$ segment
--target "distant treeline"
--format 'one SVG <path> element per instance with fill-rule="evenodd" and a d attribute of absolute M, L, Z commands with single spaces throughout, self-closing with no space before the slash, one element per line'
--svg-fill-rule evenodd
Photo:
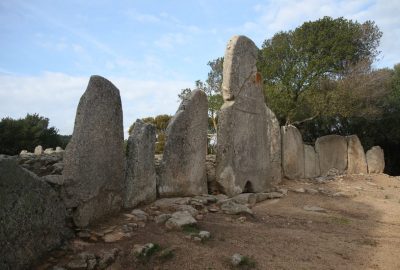
<path fill-rule="evenodd" d="M 43 148 L 54 148 L 58 146 L 65 148 L 71 137 L 70 135 L 59 135 L 58 130 L 54 127 L 49 127 L 49 119 L 37 114 L 27 114 L 25 118 L 17 119 L 13 119 L 9 117 L 3 118 L 0 122 L 0 154 L 14 155 L 18 154 L 22 150 L 26 150 L 33 152 L 35 147 L 41 144 Z"/>

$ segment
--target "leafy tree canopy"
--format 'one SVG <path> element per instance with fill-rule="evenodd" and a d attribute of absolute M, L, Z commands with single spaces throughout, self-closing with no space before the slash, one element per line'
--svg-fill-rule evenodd
<path fill-rule="evenodd" d="M 262 74 L 265 81 L 267 102 L 273 111 L 277 113 L 278 117 L 288 123 L 300 120 L 311 116 L 312 108 L 303 109 L 311 103 L 306 97 L 312 91 L 319 91 L 333 82 L 345 78 L 350 74 L 354 73 L 354 69 L 360 71 L 359 65 L 364 65 L 366 71 L 370 71 L 371 64 L 379 54 L 378 47 L 382 33 L 373 21 L 368 21 L 363 24 L 342 18 L 333 19 L 329 17 L 325 17 L 316 21 L 306 22 L 294 30 L 276 33 L 271 39 L 265 40 L 262 46 L 258 68 Z M 322 111 L 313 111 L 320 115 Z"/>
<path fill-rule="evenodd" d="M 27 114 L 26 118 L 18 119 L 16 120 L 8 117 L 4 118 L 0 121 L 0 153 L 11 155 L 15 155 L 24 149 L 32 152 L 37 145 L 41 145 L 45 148 L 59 146 L 63 144 L 58 134 L 58 130 L 54 127 L 48 127 L 49 123 L 49 119 L 38 115 L 39 114 Z"/>

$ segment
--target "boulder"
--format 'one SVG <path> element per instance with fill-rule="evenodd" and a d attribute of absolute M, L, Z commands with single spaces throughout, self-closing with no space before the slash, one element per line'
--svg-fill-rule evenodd
<path fill-rule="evenodd" d="M 166 228 L 170 230 L 178 230 L 182 229 L 183 226 L 191 225 L 195 225 L 198 223 L 197 222 L 188 211 L 179 211 L 172 214 L 170 220 L 169 218 L 165 224 Z"/>
<path fill-rule="evenodd" d="M 125 182 L 125 190 L 124 207 L 131 208 L 136 206 L 141 203 L 150 203 L 156 200 L 156 175 L 154 161 L 154 156 L 156 136 L 156 132 L 155 127 L 151 124 L 145 123 L 141 120 L 137 120 L 134 125 L 133 132 L 128 138 L 127 151 L 127 158 Z"/>
<path fill-rule="evenodd" d="M 384 154 L 383 149 L 379 146 L 374 146 L 369 150 L 367 151 L 366 156 L 368 167 L 368 173 L 383 173 L 385 165 Z"/>
<path fill-rule="evenodd" d="M 305 178 L 314 178 L 320 176 L 320 168 L 319 159 L 317 154 L 313 146 L 309 145 L 304 145 L 304 149 L 305 167 Z"/>
<path fill-rule="evenodd" d="M 46 148 L 43 153 L 46 154 L 53 154 L 55 152 L 53 148 Z"/>
<path fill-rule="evenodd" d="M 252 40 L 244 36 L 234 36 L 228 43 L 224 57 L 222 91 L 224 102 L 218 115 L 217 163 L 216 172 L 217 181 L 223 193 L 232 196 L 245 192 L 263 192 L 277 180 L 272 177 L 270 152 L 271 147 L 268 129 L 271 122 L 269 112 L 264 100 L 262 79 L 256 68 L 258 49 Z"/>
<path fill-rule="evenodd" d="M 0 252 L 0 269 L 30 269 L 31 264 L 53 249 L 59 247 L 63 241 L 72 236 L 72 232 L 67 227 L 66 221 L 67 215 L 65 206 L 60 198 L 50 185 L 43 181 L 32 173 L 18 166 L 14 159 L 0 158 L 0 241 L 1 245 Z"/>
<path fill-rule="evenodd" d="M 365 174 L 368 172 L 367 165 L 366 157 L 363 146 L 362 145 L 357 135 L 346 136 L 348 147 L 348 162 L 347 173 L 350 174 L 361 174 L 361 173 Z"/>
<path fill-rule="evenodd" d="M 92 76 L 85 92 L 81 98 L 78 106 L 72 138 L 66 148 L 64 156 L 64 198 L 68 207 L 73 209 L 73 218 L 76 225 L 80 227 L 85 227 L 95 220 L 106 215 L 119 211 L 122 205 L 123 197 L 122 191 L 124 183 L 125 167 L 124 144 L 121 99 L 118 89 L 108 80 L 99 76 Z"/>
<path fill-rule="evenodd" d="M 56 153 L 61 153 L 65 151 L 61 148 L 61 147 L 57 146 L 55 150 Z"/>
<path fill-rule="evenodd" d="M 216 156 L 214 155 L 207 155 L 206 158 L 206 169 L 207 179 L 208 193 L 211 194 L 217 194 L 219 191 L 218 184 L 216 180 Z"/>
<path fill-rule="evenodd" d="M 326 135 L 328 136 L 323 136 L 317 139 L 315 143 L 315 148 L 319 158 L 320 166 L 321 176 L 326 176 L 330 169 L 338 169 L 339 174 L 343 174 L 347 168 L 347 161 L 348 157 L 347 148 L 347 141 L 345 137 L 337 135 Z"/>
<path fill-rule="evenodd" d="M 245 205 L 237 203 L 231 199 L 228 200 L 221 204 L 221 210 L 226 214 L 232 215 L 243 214 L 247 213 L 252 215 L 254 213 Z"/>
<path fill-rule="evenodd" d="M 202 90 L 195 90 L 188 95 L 181 103 L 177 112 L 169 122 L 166 133 L 166 142 L 163 155 L 161 173 L 158 185 L 158 192 L 161 197 L 184 196 L 192 196 L 207 193 L 206 161 L 207 147 L 208 107 L 207 96 Z"/>
<path fill-rule="evenodd" d="M 43 153 L 43 147 L 40 145 L 39 145 L 35 147 L 34 152 L 35 155 L 42 155 Z"/>
<path fill-rule="evenodd" d="M 295 126 L 290 125 L 281 127 L 282 145 L 282 167 L 284 176 L 289 179 L 300 179 L 305 177 L 305 166 L 304 147 L 301 134 Z"/>

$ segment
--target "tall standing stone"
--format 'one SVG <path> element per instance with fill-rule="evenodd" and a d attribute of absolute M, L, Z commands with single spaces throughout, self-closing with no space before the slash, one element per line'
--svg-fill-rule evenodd
<path fill-rule="evenodd" d="M 269 172 L 268 183 L 272 185 L 280 183 L 282 179 L 282 166 L 281 135 L 281 128 L 278 120 L 273 112 L 270 108 L 266 107 L 268 124 L 267 125 L 267 131 L 269 154 L 269 162 L 267 163 Z"/>
<path fill-rule="evenodd" d="M 314 178 L 320 176 L 320 168 L 319 159 L 317 154 L 313 146 L 311 145 L 304 145 L 304 149 L 305 167 L 305 178 Z"/>
<path fill-rule="evenodd" d="M 383 149 L 379 146 L 374 146 L 369 150 L 367 151 L 366 156 L 368 167 L 368 173 L 382 173 L 384 170 L 385 165 L 384 154 Z"/>
<path fill-rule="evenodd" d="M 245 192 L 264 192 L 277 179 L 271 179 L 271 164 L 270 154 L 271 150 L 268 131 L 269 125 L 268 118 L 269 112 L 264 102 L 262 79 L 256 68 L 258 49 L 252 40 L 244 36 L 234 36 L 228 43 L 224 58 L 222 92 L 224 103 L 219 113 L 218 118 L 217 159 L 216 177 L 222 191 L 230 196 Z"/>
<path fill-rule="evenodd" d="M 321 175 L 326 176 L 330 169 L 338 169 L 339 174 L 343 174 L 347 168 L 348 153 L 347 152 L 347 141 L 345 137 L 337 135 L 326 135 L 328 136 L 323 136 L 317 139 L 315 143 L 315 148 L 320 160 L 320 165 Z"/>
<path fill-rule="evenodd" d="M 34 152 L 35 155 L 42 155 L 43 153 L 43 147 L 40 145 L 39 145 L 35 147 Z"/>
<path fill-rule="evenodd" d="M 125 173 L 125 162 L 123 140 L 123 120 L 121 102 L 119 91 L 111 82 L 101 76 L 92 76 L 85 92 L 81 98 L 78 106 L 72 138 L 65 151 L 64 161 L 65 165 L 63 173 L 65 184 L 64 196 L 68 207 L 73 208 L 73 218 L 76 225 L 82 227 L 86 226 L 96 219 L 119 210 L 122 205 L 122 190 Z"/>
<path fill-rule="evenodd" d="M 304 165 L 305 165 L 304 151 L 304 147 L 301 134 L 295 126 L 290 125 L 281 127 L 282 145 L 282 165 L 284 176 L 290 179 L 300 179 L 305 177 Z"/>
<path fill-rule="evenodd" d="M 366 174 L 368 170 L 367 169 L 367 164 L 366 157 L 363 146 L 362 145 L 357 135 L 350 135 L 352 136 L 347 136 L 348 150 L 348 164 L 347 173 L 350 174 L 358 174 L 362 173 Z"/>
<path fill-rule="evenodd" d="M 127 159 L 125 183 L 125 195 L 124 206 L 128 208 L 130 207 L 134 207 L 141 203 L 150 203 L 156 200 L 156 174 L 154 162 L 155 145 L 156 137 L 156 132 L 155 128 L 152 124 L 146 123 L 141 120 L 137 120 L 134 125 L 133 132 L 128 138 L 127 151 Z"/>
<path fill-rule="evenodd" d="M 159 195 L 163 197 L 180 196 L 190 196 L 203 194 L 207 193 L 206 159 L 207 149 L 208 108 L 207 97 L 203 91 L 195 90 L 188 97 L 183 100 L 174 116 L 168 125 L 166 135 L 166 142 L 164 150 L 160 179 L 159 178 L 158 189 Z"/>

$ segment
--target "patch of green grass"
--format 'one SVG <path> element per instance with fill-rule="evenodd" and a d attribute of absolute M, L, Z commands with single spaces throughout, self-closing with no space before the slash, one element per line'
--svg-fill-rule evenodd
<path fill-rule="evenodd" d="M 334 223 L 343 225 L 347 225 L 351 223 L 351 220 L 347 218 L 343 217 L 331 217 L 331 221 Z"/>
<path fill-rule="evenodd" d="M 159 244 L 153 244 L 153 246 L 149 248 L 148 248 L 139 254 L 136 255 L 136 256 L 140 261 L 145 262 L 149 261 L 152 256 L 156 253 L 161 250 L 161 248 Z"/>
<path fill-rule="evenodd" d="M 239 265 L 240 268 L 249 269 L 255 268 L 256 264 L 256 262 L 251 258 L 247 256 L 244 256 L 240 262 Z"/>
<path fill-rule="evenodd" d="M 183 232 L 190 234 L 197 234 L 201 231 L 200 230 L 196 224 L 190 224 L 188 225 L 184 225 L 182 228 Z"/>

